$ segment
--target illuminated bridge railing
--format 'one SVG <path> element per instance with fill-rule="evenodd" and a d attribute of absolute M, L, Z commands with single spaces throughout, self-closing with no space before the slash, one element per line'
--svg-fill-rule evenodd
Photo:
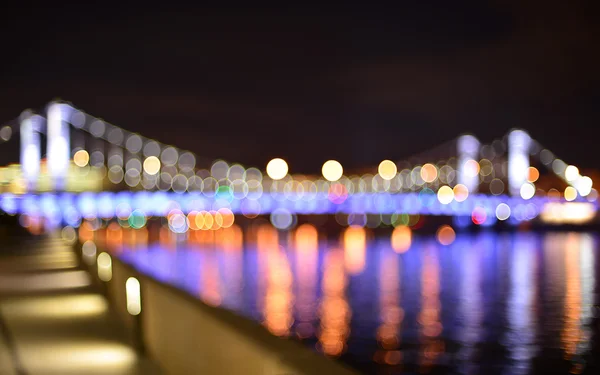
<path fill-rule="evenodd" d="M 569 202 L 543 197 L 536 197 L 526 200 L 519 197 L 479 195 L 471 195 L 463 202 L 453 201 L 448 204 L 441 204 L 435 194 L 405 193 L 401 194 L 369 193 L 349 195 L 342 201 L 333 198 L 329 194 L 321 193 L 309 197 L 286 194 L 263 194 L 255 199 L 246 198 L 236 199 L 229 195 L 218 195 L 208 197 L 200 193 L 190 193 L 182 194 L 167 192 L 124 192 L 53 193 L 31 194 L 20 195 L 6 194 L 0 195 L 0 209 L 10 214 L 21 214 L 45 217 L 57 225 L 65 223 L 77 227 L 82 219 L 100 218 L 108 220 L 118 217 L 126 220 L 134 211 L 147 217 L 165 217 L 176 209 L 183 214 L 206 211 L 220 211 L 251 217 L 261 215 L 290 216 L 307 214 L 386 215 L 423 215 L 465 217 L 480 225 L 492 225 L 498 221 L 507 221 L 510 225 L 535 219 L 546 210 L 547 215 L 561 216 L 562 212 L 548 213 L 547 208 L 554 204 L 555 208 L 567 204 L 577 208 L 579 215 L 595 215 L 598 203 L 582 202 Z"/>

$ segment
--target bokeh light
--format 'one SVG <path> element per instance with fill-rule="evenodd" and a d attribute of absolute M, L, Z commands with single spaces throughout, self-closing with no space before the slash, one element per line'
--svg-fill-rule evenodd
<path fill-rule="evenodd" d="M 502 221 L 506 220 L 510 217 L 511 211 L 510 207 L 505 203 L 500 203 L 496 208 L 496 216 L 498 220 Z"/>
<path fill-rule="evenodd" d="M 439 243 L 445 246 L 449 245 L 453 243 L 456 237 L 455 231 L 454 230 L 451 226 L 447 225 L 443 225 L 438 228 L 438 229 L 436 233 L 436 237 Z"/>
<path fill-rule="evenodd" d="M 146 173 L 150 175 L 155 175 L 159 172 L 161 165 L 161 163 L 157 156 L 150 156 L 145 159 L 143 164 L 143 168 Z"/>
<path fill-rule="evenodd" d="M 451 203 L 454 199 L 454 193 L 453 189 L 446 185 L 439 188 L 437 193 L 438 201 L 441 203 L 446 205 Z"/>
<path fill-rule="evenodd" d="M 404 225 L 400 225 L 395 227 L 392 233 L 391 240 L 391 245 L 393 249 L 396 253 L 403 253 L 409 250 L 412 243 L 412 231 L 409 226 Z"/>
<path fill-rule="evenodd" d="M 527 177 L 528 182 L 533 183 L 537 181 L 539 179 L 540 175 L 540 174 L 537 168 L 533 167 L 529 167 L 528 172 L 528 179 Z"/>
<path fill-rule="evenodd" d="M 378 172 L 381 177 L 386 180 L 390 180 L 394 178 L 396 176 L 397 172 L 397 167 L 395 163 L 390 160 L 384 160 L 379 164 L 378 168 Z"/>
<path fill-rule="evenodd" d="M 79 150 L 74 154 L 73 158 L 73 162 L 79 167 L 85 167 L 89 162 L 90 158 L 89 153 L 85 150 Z"/>
<path fill-rule="evenodd" d="M 457 184 L 453 189 L 454 194 L 454 198 L 457 202 L 461 202 L 465 201 L 468 197 L 469 193 L 468 189 L 465 185 L 461 184 Z"/>
<path fill-rule="evenodd" d="M 490 192 L 494 195 L 499 195 L 503 193 L 504 192 L 504 188 L 505 186 L 503 181 L 497 178 L 494 178 L 490 183 L 489 188 Z"/>
<path fill-rule="evenodd" d="M 432 164 L 428 163 L 422 166 L 420 171 L 420 175 L 423 181 L 427 183 L 431 183 L 433 182 L 437 179 L 438 175 L 438 171 L 436 166 Z"/>
<path fill-rule="evenodd" d="M 520 191 L 520 195 L 523 199 L 527 200 L 532 198 L 535 194 L 535 187 L 533 184 L 529 183 L 525 183 L 521 186 Z"/>
<path fill-rule="evenodd" d="M 0 129 L 0 139 L 3 141 L 9 141 L 12 135 L 12 129 L 10 126 L 6 125 Z"/>
<path fill-rule="evenodd" d="M 271 179 L 276 180 L 281 180 L 287 175 L 288 171 L 288 165 L 286 161 L 280 158 L 275 158 L 268 162 L 266 169 L 267 174 Z"/>
<path fill-rule="evenodd" d="M 278 208 L 272 212 L 270 216 L 270 220 L 273 226 L 278 229 L 282 230 L 286 230 L 291 228 L 294 224 L 294 216 L 289 210 L 282 208 Z"/>
<path fill-rule="evenodd" d="M 570 165 L 565 168 L 564 173 L 565 175 L 565 179 L 569 182 L 575 181 L 579 176 L 579 170 L 576 166 Z"/>
<path fill-rule="evenodd" d="M 484 224 L 487 219 L 487 214 L 484 208 L 479 206 L 474 208 L 471 215 L 471 219 L 474 224 L 479 225 Z"/>
<path fill-rule="evenodd" d="M 576 199 L 577 197 L 577 190 L 574 188 L 570 186 L 569 186 L 565 188 L 564 193 L 565 200 L 570 201 L 572 201 Z"/>
<path fill-rule="evenodd" d="M 341 164 L 337 161 L 333 160 L 328 160 L 323 164 L 322 169 L 322 174 L 325 179 L 332 182 L 339 180 L 343 174 L 343 168 Z"/>
<path fill-rule="evenodd" d="M 464 172 L 467 177 L 474 177 L 478 175 L 480 171 L 480 166 L 478 162 L 476 160 L 470 159 L 465 162 L 464 167 Z"/>

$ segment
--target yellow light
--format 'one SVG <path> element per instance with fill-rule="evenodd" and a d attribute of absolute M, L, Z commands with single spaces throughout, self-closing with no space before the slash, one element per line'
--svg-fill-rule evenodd
<path fill-rule="evenodd" d="M 453 189 L 448 186 L 444 186 L 440 187 L 437 193 L 437 196 L 440 203 L 445 204 L 449 204 L 453 201 L 454 197 L 454 193 Z"/>
<path fill-rule="evenodd" d="M 148 174 L 150 175 L 154 175 L 158 173 L 160 169 L 161 165 L 161 163 L 157 156 L 150 156 L 144 160 L 143 167 L 144 171 Z"/>
<path fill-rule="evenodd" d="M 274 180 L 278 180 L 283 179 L 287 175 L 288 171 L 288 166 L 284 159 L 278 158 L 274 158 L 267 164 L 266 171 L 269 177 Z"/>
<path fill-rule="evenodd" d="M 341 164 L 337 161 L 333 160 L 328 160 L 323 164 L 322 169 L 322 173 L 325 179 L 332 182 L 338 180 L 342 177 L 343 173 L 343 168 Z"/>
<path fill-rule="evenodd" d="M 430 183 L 435 181 L 437 179 L 438 173 L 437 169 L 433 164 L 427 163 L 422 166 L 421 171 L 420 170 L 421 177 L 426 183 Z"/>
<path fill-rule="evenodd" d="M 580 202 L 562 203 L 555 202 L 545 204 L 541 212 L 540 217 L 543 222 L 555 224 L 581 224 L 593 220 L 596 215 L 596 210 L 593 204 Z"/>
<path fill-rule="evenodd" d="M 395 163 L 389 160 L 384 160 L 379 164 L 378 171 L 379 175 L 385 180 L 390 180 L 394 178 L 396 176 L 397 170 Z"/>
<path fill-rule="evenodd" d="M 108 253 L 103 252 L 98 255 L 97 262 L 98 272 L 98 276 L 102 281 L 109 282 L 112 278 L 112 259 Z"/>
<path fill-rule="evenodd" d="M 88 152 L 84 150 L 79 150 L 74 154 L 73 159 L 74 163 L 79 167 L 85 167 L 88 163 L 90 158 Z"/>
<path fill-rule="evenodd" d="M 576 199 L 577 197 L 577 190 L 574 188 L 570 186 L 566 188 L 564 192 L 564 196 L 567 201 L 572 201 Z"/>
<path fill-rule="evenodd" d="M 454 198 L 457 202 L 462 202 L 467 199 L 467 198 L 469 194 L 468 189 L 465 185 L 461 184 L 458 184 L 453 188 Z"/>
<path fill-rule="evenodd" d="M 138 280 L 133 277 L 129 277 L 126 282 L 126 296 L 127 310 L 129 314 L 134 315 L 139 315 L 141 311 L 141 301 L 140 284 Z"/>
<path fill-rule="evenodd" d="M 528 172 L 528 181 L 532 183 L 537 181 L 538 180 L 540 175 L 538 169 L 534 167 L 529 167 Z"/>
<path fill-rule="evenodd" d="M 570 182 L 576 180 L 579 175 L 579 169 L 576 167 L 572 165 L 568 165 L 570 166 L 567 166 L 564 173 L 565 173 L 565 176 L 566 180 Z"/>

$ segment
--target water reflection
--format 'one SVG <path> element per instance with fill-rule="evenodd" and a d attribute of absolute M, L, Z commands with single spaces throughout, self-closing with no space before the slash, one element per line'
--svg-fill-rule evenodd
<path fill-rule="evenodd" d="M 511 258 L 510 281 L 511 285 L 510 289 L 507 315 L 509 328 L 507 335 L 507 347 L 509 351 L 509 361 L 510 373 L 517 374 L 526 374 L 530 372 L 531 360 L 535 356 L 537 347 L 535 342 L 536 326 L 534 316 L 536 288 L 535 284 L 536 278 L 535 237 L 529 234 L 516 234 L 514 240 L 514 244 L 510 250 Z"/>
<path fill-rule="evenodd" d="M 381 323 L 377 331 L 377 340 L 382 350 L 377 351 L 374 358 L 377 362 L 384 363 L 390 365 L 400 365 L 402 360 L 402 352 L 400 351 L 401 325 L 404 318 L 404 312 L 400 305 L 400 290 L 401 284 L 400 257 L 394 253 L 389 251 L 381 251 L 379 255 L 380 259 L 379 291 L 380 301 L 380 319 Z"/>
<path fill-rule="evenodd" d="M 596 279 L 596 239 L 587 233 L 486 233 L 474 234 L 458 233 L 451 244 L 441 245 L 434 235 L 414 235 L 407 227 L 373 239 L 367 228 L 349 227 L 341 235 L 340 241 L 324 240 L 313 225 L 304 224 L 291 233 L 278 231 L 269 224 L 258 222 L 245 228 L 236 225 L 213 231 L 191 231 L 188 240 L 151 225 L 146 232 L 109 226 L 91 231 L 99 253 L 105 249 L 146 273 L 184 289 L 211 305 L 225 307 L 260 322 L 274 335 L 293 337 L 329 356 L 337 357 L 368 373 L 434 372 L 442 366 L 459 373 L 497 373 L 524 374 L 562 366 L 575 373 L 587 370 L 592 349 L 593 334 Z"/>
<path fill-rule="evenodd" d="M 315 332 L 316 311 L 317 305 L 316 301 L 317 297 L 318 277 L 318 233 L 316 228 L 309 224 L 304 224 L 297 229 L 295 235 L 295 271 L 297 288 L 296 289 L 296 312 L 297 322 L 295 330 L 298 337 L 304 339 L 314 336 Z"/>
<path fill-rule="evenodd" d="M 482 341 L 482 323 L 484 315 L 481 286 L 481 270 L 482 252 L 477 242 L 476 246 L 471 246 L 463 241 L 458 241 L 455 246 L 458 258 L 457 262 L 461 265 L 460 296 L 458 308 L 461 321 L 459 333 L 457 339 L 461 344 L 457 357 L 462 365 L 460 369 L 462 373 L 467 374 L 480 373 L 478 364 L 476 360 L 477 352 L 477 345 Z"/>
<path fill-rule="evenodd" d="M 440 321 L 440 313 L 441 305 L 439 293 L 440 293 L 440 274 L 438 258 L 438 248 L 430 242 L 424 246 L 422 254 L 423 260 L 422 272 L 421 311 L 417 320 L 421 326 L 421 334 L 422 346 L 419 363 L 421 372 L 428 372 L 438 357 L 444 350 L 444 342 L 438 337 L 441 335 L 443 327 Z"/>

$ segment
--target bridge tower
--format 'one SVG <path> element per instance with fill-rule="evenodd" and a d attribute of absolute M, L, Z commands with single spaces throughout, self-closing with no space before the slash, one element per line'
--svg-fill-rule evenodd
<path fill-rule="evenodd" d="M 20 117 L 20 160 L 22 175 L 26 184 L 27 191 L 36 190 L 40 170 L 41 152 L 40 132 L 43 125 L 43 118 L 29 110 L 25 110 Z"/>
<path fill-rule="evenodd" d="M 70 116 L 70 107 L 59 102 L 51 102 L 47 108 L 47 165 L 52 181 L 54 190 L 63 190 L 66 186 L 67 176 L 69 168 L 71 151 L 70 148 L 70 130 L 68 120 Z"/>
<path fill-rule="evenodd" d="M 458 156 L 457 165 L 458 171 L 457 175 L 458 183 L 465 185 L 470 193 L 474 193 L 478 191 L 479 183 L 479 174 L 475 167 L 469 160 L 477 161 L 479 159 L 480 149 L 480 142 L 473 135 L 467 134 L 459 137 L 457 141 L 457 152 Z"/>
<path fill-rule="evenodd" d="M 531 138 L 528 133 L 523 130 L 515 129 L 508 134 L 508 173 L 509 193 L 516 196 L 520 195 L 521 188 L 527 181 L 530 164 L 529 158 L 531 142 Z"/>

